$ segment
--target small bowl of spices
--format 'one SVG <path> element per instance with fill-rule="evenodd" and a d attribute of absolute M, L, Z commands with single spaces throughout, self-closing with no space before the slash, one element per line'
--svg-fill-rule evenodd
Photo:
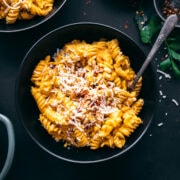
<path fill-rule="evenodd" d="M 165 21 L 165 19 L 169 16 L 173 14 L 176 14 L 177 15 L 179 19 L 178 24 L 174 27 L 179 27 L 180 29 L 180 0 L 154 0 L 154 6 L 157 13 L 162 20 Z"/>

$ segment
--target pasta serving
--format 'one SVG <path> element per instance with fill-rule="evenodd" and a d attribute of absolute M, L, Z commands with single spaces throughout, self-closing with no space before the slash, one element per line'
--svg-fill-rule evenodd
<path fill-rule="evenodd" d="M 0 19 L 5 19 L 5 20 L 7 24 L 11 24 L 15 23 L 18 19 L 22 19 L 24 20 L 31 19 L 36 16 L 45 16 L 51 12 L 53 8 L 54 0 L 0 0 Z"/>
<path fill-rule="evenodd" d="M 142 122 L 142 119 L 138 115 L 142 108 L 144 103 L 143 99 L 139 98 L 138 97 L 142 84 L 142 76 L 139 80 L 135 88 L 132 92 L 128 92 L 127 89 L 128 85 L 132 83 L 136 75 L 130 65 L 130 62 L 128 56 L 124 55 L 121 50 L 117 39 L 113 39 L 109 41 L 105 40 L 101 40 L 92 43 L 88 43 L 85 41 L 74 40 L 64 45 L 64 47 L 52 56 L 48 55 L 37 64 L 32 74 L 31 80 L 33 84 L 31 87 L 31 92 L 35 100 L 40 111 L 39 119 L 42 125 L 53 138 L 57 141 L 63 141 L 65 147 L 69 146 L 82 147 L 88 146 L 89 148 L 94 150 L 106 146 L 112 148 L 122 148 L 126 142 L 126 138 L 129 137 Z"/>

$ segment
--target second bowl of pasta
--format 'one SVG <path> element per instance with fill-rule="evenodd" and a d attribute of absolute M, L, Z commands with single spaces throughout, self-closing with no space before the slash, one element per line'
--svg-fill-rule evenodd
<path fill-rule="evenodd" d="M 45 0 L 41 1 L 37 0 L 9 0 L 0 0 L 0 32 L 4 32 L 6 33 L 23 31 L 29 29 L 33 28 L 45 22 L 55 15 L 62 7 L 65 4 L 66 0 Z"/>
<path fill-rule="evenodd" d="M 141 49 L 126 35 L 118 30 L 106 25 L 88 22 L 67 25 L 54 30 L 43 37 L 35 43 L 25 56 L 20 68 L 16 83 L 16 105 L 18 114 L 27 132 L 38 145 L 51 154 L 57 157 L 71 162 L 86 163 L 99 162 L 119 156 L 136 144 L 146 131 L 154 115 L 154 105 L 156 101 L 156 90 L 155 79 L 152 67 L 148 67 L 143 76 L 139 80 L 134 90 L 129 91 L 128 87 L 133 81 L 137 72 L 144 60 L 145 56 Z"/>

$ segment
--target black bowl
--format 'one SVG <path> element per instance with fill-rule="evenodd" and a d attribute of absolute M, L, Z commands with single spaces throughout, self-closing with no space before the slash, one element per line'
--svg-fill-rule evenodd
<path fill-rule="evenodd" d="M 155 10 L 158 15 L 161 19 L 163 21 L 165 21 L 167 17 L 166 18 L 166 14 L 165 16 L 162 12 L 163 5 L 165 0 L 153 0 Z M 177 26 L 174 27 L 179 28 L 180 28 L 180 21 L 177 22 L 179 23 L 175 25 Z"/>
<path fill-rule="evenodd" d="M 71 41 L 75 39 L 84 40 L 88 42 L 98 41 L 101 38 L 105 38 L 109 40 L 116 38 L 118 39 L 121 45 L 120 45 L 124 53 L 129 56 L 131 61 L 131 65 L 135 71 L 138 71 L 144 60 L 145 56 L 141 49 L 127 36 L 118 30 L 108 26 L 94 23 L 87 22 L 85 23 L 81 23 L 71 24 L 54 30 L 43 37 L 35 43 L 27 53 L 24 58 L 20 67 L 16 82 L 15 94 L 16 100 L 16 106 L 19 117 L 23 123 L 26 130 L 33 140 L 42 148 L 51 154 L 58 158 L 72 162 L 84 163 L 88 163 L 104 161 L 118 156 L 124 153 L 138 142 L 146 131 L 152 119 L 153 118 L 156 100 L 156 81 L 151 64 L 147 69 L 143 75 L 143 84 L 142 89 L 140 96 L 145 99 L 145 104 L 142 111 L 141 110 L 140 116 L 143 120 L 143 124 L 139 126 L 137 130 L 127 139 L 125 146 L 121 149 L 116 148 L 112 149 L 108 148 L 103 148 L 96 150 L 91 150 L 88 148 L 65 148 L 61 142 L 56 142 L 46 131 L 41 125 L 38 119 L 39 115 L 39 111 L 33 98 L 30 92 L 30 88 L 31 84 L 30 79 L 33 71 L 39 60 L 43 58 L 48 54 L 53 55 L 57 48 L 62 48 L 64 44 Z"/>
<path fill-rule="evenodd" d="M 54 8 L 53 9 L 48 15 L 40 17 L 41 16 L 34 17 L 33 19 L 29 20 L 19 20 L 13 24 L 6 24 L 4 20 L 0 20 L 0 32 L 8 32 L 6 33 L 13 32 L 17 32 L 27 30 L 37 26 L 45 22 L 55 15 L 61 8 L 65 3 L 68 0 L 55 0 L 54 4 Z"/>

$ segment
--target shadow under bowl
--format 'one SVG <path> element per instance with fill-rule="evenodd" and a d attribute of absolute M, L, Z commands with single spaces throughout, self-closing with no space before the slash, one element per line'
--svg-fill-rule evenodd
<path fill-rule="evenodd" d="M 145 59 L 145 56 L 142 50 L 137 46 L 133 40 L 123 33 L 116 29 L 106 25 L 89 22 L 84 22 L 67 25 L 59 28 L 52 31 L 37 41 L 26 54 L 20 67 L 16 82 L 15 93 L 17 113 L 26 130 L 33 140 L 43 149 L 56 157 L 67 161 L 79 163 L 90 163 L 99 162 L 114 158 L 123 154 L 137 143 L 141 138 L 148 128 L 153 117 L 156 103 L 156 82 L 155 75 L 150 64 L 143 75 L 143 84 L 140 96 L 145 102 L 143 109 L 139 115 L 143 119 L 143 124 L 139 126 L 136 130 L 127 140 L 125 145 L 122 149 L 116 148 L 113 149 L 104 147 L 97 150 L 91 150 L 87 147 L 81 148 L 69 147 L 71 148 L 65 148 L 62 142 L 56 142 L 46 131 L 41 125 L 39 119 L 39 111 L 35 102 L 30 92 L 31 83 L 30 79 L 33 71 L 40 59 L 44 58 L 47 54 L 52 55 L 56 52 L 57 48 L 61 49 L 66 43 L 75 39 L 84 40 L 89 43 L 100 40 L 100 38 L 105 38 L 106 40 L 110 40 L 117 38 L 123 53 L 130 57 L 132 68 L 137 72 Z"/>

